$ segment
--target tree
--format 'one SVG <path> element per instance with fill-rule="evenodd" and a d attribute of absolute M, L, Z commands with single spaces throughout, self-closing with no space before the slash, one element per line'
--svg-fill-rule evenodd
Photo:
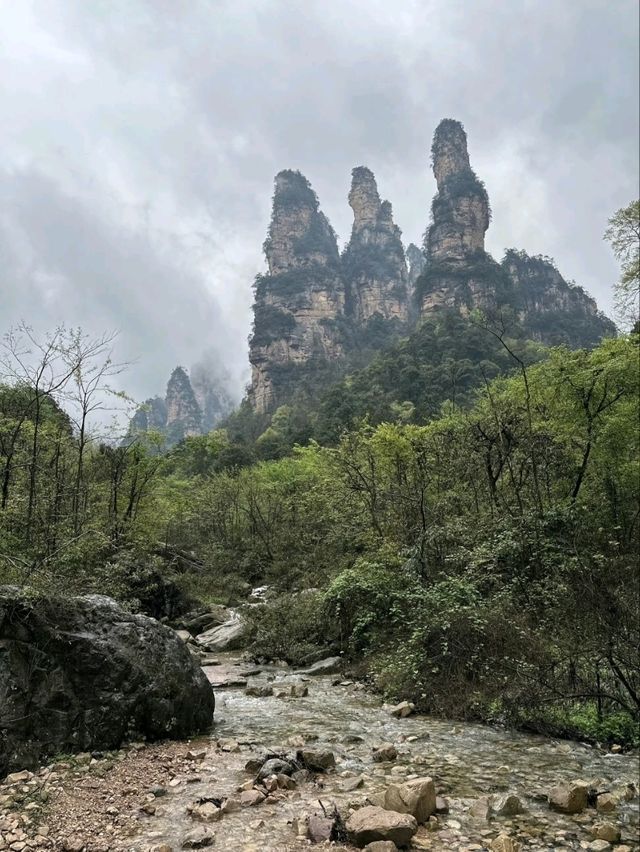
<path fill-rule="evenodd" d="M 609 225 L 604 234 L 604 238 L 610 242 L 615 256 L 621 265 L 621 276 L 614 289 L 614 293 L 616 312 L 622 324 L 628 327 L 637 326 L 640 316 L 640 199 L 630 203 L 627 207 L 618 209 L 609 220 Z"/>

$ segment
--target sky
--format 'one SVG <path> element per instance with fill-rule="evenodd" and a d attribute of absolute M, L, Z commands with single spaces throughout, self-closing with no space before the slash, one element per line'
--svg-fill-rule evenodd
<path fill-rule="evenodd" d="M 353 216 L 346 200 L 353 166 L 367 165 L 374 171 L 382 197 L 390 200 L 406 243 L 421 242 L 435 188 L 428 157 L 433 131 L 444 116 L 462 120 L 468 134 L 472 165 L 487 187 L 494 212 L 486 247 L 499 259 L 507 246 L 554 257 L 562 274 L 586 288 L 609 313 L 618 267 L 602 235 L 609 215 L 638 195 L 638 0 L 85 0 L 0 0 L 0 334 L 23 319 L 41 333 L 63 322 L 94 334 L 117 330 L 116 358 L 132 363 L 119 382 L 137 400 L 163 392 L 171 369 L 178 364 L 188 367 L 203 359 L 227 379 L 238 398 L 248 377 L 247 343 L 251 322 L 252 280 L 265 269 L 261 249 L 268 225 L 274 175 L 283 168 L 300 169 L 311 182 L 343 245 L 348 239 Z"/>

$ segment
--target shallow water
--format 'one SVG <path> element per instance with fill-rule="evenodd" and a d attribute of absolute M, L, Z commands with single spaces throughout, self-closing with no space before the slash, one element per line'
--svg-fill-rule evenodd
<path fill-rule="evenodd" d="M 609 755 L 575 742 L 559 741 L 479 725 L 456 723 L 420 716 L 397 720 L 389 715 L 378 698 L 352 684 L 333 686 L 331 677 L 308 678 L 308 698 L 248 697 L 241 688 L 217 689 L 216 723 L 210 737 L 196 741 L 199 747 L 208 746 L 207 756 L 198 770 L 199 781 L 183 779 L 157 802 L 157 813 L 146 822 L 136 850 L 164 841 L 179 849 L 185 833 L 196 825 L 185 808 L 200 796 L 227 797 L 252 776 L 243 769 L 248 759 L 262 750 L 292 751 L 291 738 L 302 737 L 310 748 L 328 746 L 336 756 L 337 769 L 276 799 L 226 816 L 209 827 L 216 833 L 215 849 L 243 852 L 273 852 L 306 848 L 308 841 L 298 839 L 291 821 L 306 814 L 321 813 L 320 802 L 329 809 L 334 802 L 342 809 L 383 791 L 389 782 L 424 775 L 433 776 L 438 793 L 448 798 L 451 813 L 438 817 L 441 827 L 435 832 L 419 831 L 413 849 L 484 850 L 502 830 L 519 840 L 522 850 L 584 849 L 594 839 L 589 830 L 593 823 L 605 820 L 620 825 L 623 843 L 638 849 L 638 801 L 621 801 L 615 814 L 603 816 L 590 809 L 575 817 L 551 813 L 543 795 L 560 780 L 597 779 L 596 789 L 622 793 L 627 784 L 638 782 L 638 755 Z M 521 816 L 484 821 L 472 818 L 467 809 L 478 796 L 508 792 L 519 795 L 528 811 Z M 394 742 L 399 754 L 395 762 L 376 764 L 371 757 L 371 749 L 383 742 Z M 345 775 L 363 775 L 364 786 L 350 794 L 341 790 Z M 216 742 L 237 741 L 239 751 L 221 751 Z M 290 670 L 271 671 L 268 677 L 298 679 Z M 212 681 L 221 669 L 207 669 Z"/>

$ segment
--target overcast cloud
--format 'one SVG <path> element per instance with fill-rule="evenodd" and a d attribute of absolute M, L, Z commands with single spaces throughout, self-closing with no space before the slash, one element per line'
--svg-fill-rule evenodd
<path fill-rule="evenodd" d="M 467 129 L 473 167 L 487 185 L 494 213 L 487 248 L 498 258 L 509 245 L 554 256 L 562 273 L 587 288 L 607 311 L 618 268 L 601 236 L 609 214 L 638 195 L 638 0 L 187 0 L 0 0 L 0 331 L 23 318 L 42 330 L 63 321 L 93 332 L 120 329 L 117 355 L 135 361 L 123 384 L 139 399 L 162 391 L 173 365 L 192 365 L 206 350 L 229 371 L 238 395 L 246 377 L 252 279 L 263 267 L 261 248 L 268 222 L 273 175 L 282 168 L 298 168 L 309 178 L 342 242 L 348 237 L 352 216 L 346 200 L 352 166 L 366 164 L 375 171 L 381 194 L 390 200 L 406 241 L 421 242 L 435 185 L 428 166 L 431 135 L 441 117 L 457 117 Z"/>

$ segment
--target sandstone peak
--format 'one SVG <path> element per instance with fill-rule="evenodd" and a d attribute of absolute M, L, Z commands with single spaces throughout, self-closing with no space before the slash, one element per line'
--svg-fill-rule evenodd
<path fill-rule="evenodd" d="M 369 168 L 362 166 L 352 169 L 352 183 L 348 198 L 349 203 L 354 213 L 354 230 L 358 230 L 363 227 L 376 225 L 381 206 L 381 202 L 374 174 Z"/>
<path fill-rule="evenodd" d="M 484 252 L 484 237 L 490 221 L 489 199 L 484 185 L 477 177 L 470 165 L 466 134 L 460 122 L 445 118 L 435 131 L 432 148 L 432 166 L 439 190 L 432 203 L 432 223 L 427 234 L 426 246 L 428 257 L 440 261 L 466 261 L 473 253 Z"/>
<path fill-rule="evenodd" d="M 306 177 L 298 171 L 284 170 L 276 175 L 271 222 L 264 248 L 271 276 L 307 265 L 338 264 L 338 250 L 336 236 L 328 220 L 320 210 L 317 197 Z"/>
<path fill-rule="evenodd" d="M 452 119 L 442 119 L 435 131 L 431 150 L 433 171 L 440 191 L 447 178 L 454 174 L 470 171 L 470 163 L 467 145 L 467 136 L 463 126 L 459 121 Z"/>

